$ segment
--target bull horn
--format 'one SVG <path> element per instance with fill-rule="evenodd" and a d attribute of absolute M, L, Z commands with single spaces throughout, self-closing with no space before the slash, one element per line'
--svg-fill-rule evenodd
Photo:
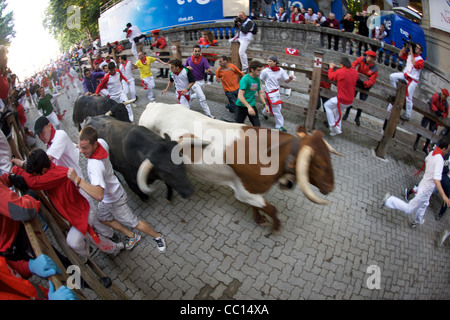
<path fill-rule="evenodd" d="M 343 157 L 343 155 L 336 150 L 324 139 L 323 140 L 324 142 L 330 152 L 331 153 L 332 153 L 339 156 Z"/>
<path fill-rule="evenodd" d="M 149 195 L 156 191 L 156 187 L 151 187 L 147 184 L 147 180 L 148 176 L 153 168 L 153 166 L 151 162 L 147 159 L 145 159 L 141 164 L 138 170 L 137 177 L 137 183 L 140 190 L 145 194 Z"/>
<path fill-rule="evenodd" d="M 133 100 L 124 101 L 123 104 L 126 105 L 133 103 L 137 100 L 135 99 L 131 99 Z"/>
<path fill-rule="evenodd" d="M 104 115 L 108 116 L 112 116 L 112 111 L 111 110 L 109 111 Z"/>
<path fill-rule="evenodd" d="M 319 198 L 310 187 L 309 176 L 308 172 L 310 164 L 313 154 L 313 149 L 309 146 L 304 146 L 300 151 L 297 159 L 296 166 L 296 171 L 297 181 L 301 190 L 308 199 L 312 202 L 318 204 L 325 205 L 330 203 L 329 201 Z"/>

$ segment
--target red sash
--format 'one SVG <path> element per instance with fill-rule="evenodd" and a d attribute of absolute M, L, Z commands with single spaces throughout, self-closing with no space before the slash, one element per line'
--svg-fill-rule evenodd
<path fill-rule="evenodd" d="M 177 91 L 178 96 L 177 98 L 177 102 L 180 104 L 181 95 L 182 96 L 184 95 L 187 101 L 189 102 L 190 100 L 190 94 L 188 93 L 184 94 L 183 95 L 182 91 Z"/>
<path fill-rule="evenodd" d="M 405 73 L 404 75 L 405 79 L 409 82 L 407 82 L 406 91 L 406 97 L 410 96 L 409 95 L 408 88 L 412 81 L 413 81 L 417 83 L 418 83 L 418 81 L 412 78 Z"/>
<path fill-rule="evenodd" d="M 274 90 L 270 92 L 265 92 L 269 107 L 271 114 L 274 115 L 272 109 L 272 105 L 275 105 L 282 104 L 282 101 L 278 101 L 274 103 L 271 100 L 269 96 L 270 93 L 273 93 L 279 90 L 277 89 Z"/>
<path fill-rule="evenodd" d="M 338 99 L 338 103 L 337 106 L 339 114 L 339 118 L 338 119 L 334 125 L 334 127 L 337 127 L 341 119 L 341 112 L 340 103 Z"/>

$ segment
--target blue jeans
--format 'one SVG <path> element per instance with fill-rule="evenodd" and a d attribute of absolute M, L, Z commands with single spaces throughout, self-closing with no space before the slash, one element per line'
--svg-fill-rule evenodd
<path fill-rule="evenodd" d="M 232 91 L 229 92 L 225 91 L 225 95 L 227 96 L 229 103 L 226 107 L 229 111 L 234 113 L 237 106 L 236 107 L 236 102 L 238 95 L 239 88 L 238 90 Z"/>

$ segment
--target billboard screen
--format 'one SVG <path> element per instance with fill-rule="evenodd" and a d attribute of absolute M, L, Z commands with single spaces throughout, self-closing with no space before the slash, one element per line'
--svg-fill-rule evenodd
<path fill-rule="evenodd" d="M 124 30 L 127 23 L 137 26 L 144 33 L 148 33 L 152 30 L 203 22 L 212 22 L 224 19 L 223 10 L 223 6 L 226 5 L 227 0 L 126 0 L 114 6 L 102 14 L 99 19 L 100 38 L 102 44 L 126 39 Z M 232 16 L 236 16 L 238 11 L 248 11 L 248 1 L 234 0 L 234 7 L 237 11 Z M 243 6 L 239 7 L 240 2 Z"/>

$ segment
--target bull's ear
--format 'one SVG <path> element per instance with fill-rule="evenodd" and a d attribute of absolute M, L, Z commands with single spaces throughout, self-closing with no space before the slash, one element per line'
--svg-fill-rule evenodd
<path fill-rule="evenodd" d="M 164 133 L 164 138 L 167 142 L 171 142 L 172 141 L 170 137 L 167 133 Z"/>

